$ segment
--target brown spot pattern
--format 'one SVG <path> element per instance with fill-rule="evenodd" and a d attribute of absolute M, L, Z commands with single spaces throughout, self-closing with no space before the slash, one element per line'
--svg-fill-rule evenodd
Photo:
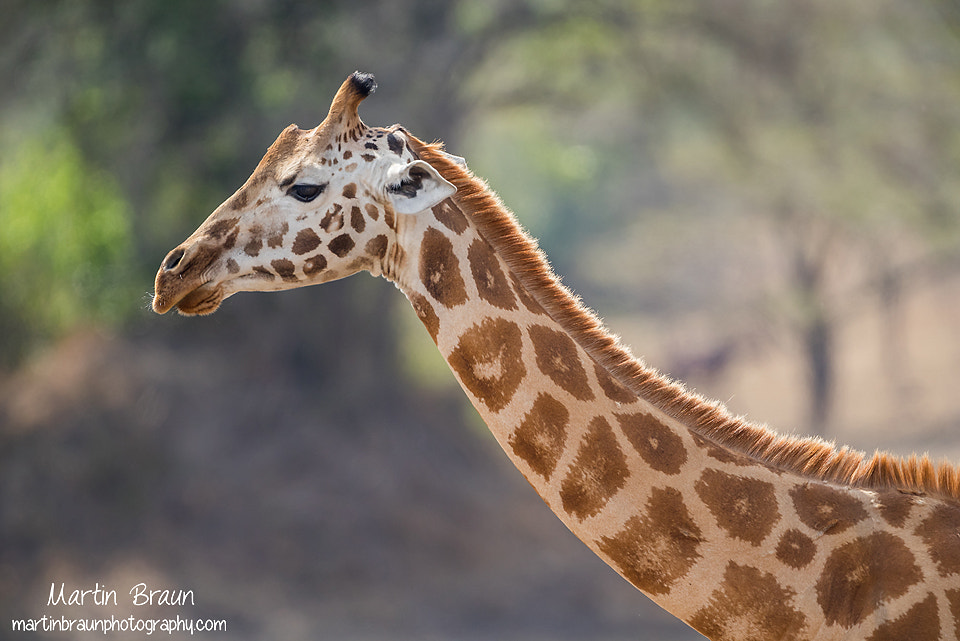
<path fill-rule="evenodd" d="M 425 326 L 432 339 L 436 344 L 440 326 L 440 321 L 437 315 L 427 299 L 422 295 L 416 292 L 409 293 L 409 299 L 418 317 Z"/>
<path fill-rule="evenodd" d="M 914 560 L 914 556 L 901 539 L 887 532 L 877 532 L 865 537 L 861 537 L 840 546 L 828 557 L 816 586 L 817 600 L 829 625 L 837 624 L 849 628 L 862 622 L 883 604 L 902 595 L 923 577 Z"/>
<path fill-rule="evenodd" d="M 838 534 L 866 518 L 868 514 L 861 502 L 855 497 L 821 483 L 804 483 L 793 488 L 789 492 L 798 516 L 805 525 L 823 534 Z"/>
<path fill-rule="evenodd" d="M 332 208 L 328 210 L 322 219 L 320 225 L 323 230 L 329 233 L 341 230 L 344 225 L 344 219 L 342 211 L 342 206 L 339 204 L 335 204 Z"/>
<path fill-rule="evenodd" d="M 594 363 L 594 368 L 598 383 L 604 393 L 609 399 L 619 403 L 627 404 L 636 400 L 637 396 L 618 381 L 598 363 Z"/>
<path fill-rule="evenodd" d="M 231 218 L 229 219 L 219 220 L 214 223 L 207 229 L 206 234 L 208 237 L 219 240 L 235 229 L 239 221 L 239 218 Z"/>
<path fill-rule="evenodd" d="M 597 514 L 615 493 L 623 488 L 629 475 L 626 459 L 607 420 L 602 417 L 596 417 L 591 422 L 580 446 L 575 460 L 561 485 L 560 496 L 564 510 L 581 520 Z"/>
<path fill-rule="evenodd" d="M 365 220 L 359 206 L 353 206 L 351 210 L 350 222 L 351 226 L 356 232 L 361 233 L 365 230 Z"/>
<path fill-rule="evenodd" d="M 248 193 L 247 189 L 240 189 L 230 201 L 230 208 L 235 211 L 244 208 L 248 202 Z"/>
<path fill-rule="evenodd" d="M 786 565 L 795 569 L 801 569 L 812 561 L 816 553 L 816 546 L 812 539 L 798 530 L 790 529 L 782 535 L 775 551 L 777 559 Z"/>
<path fill-rule="evenodd" d="M 398 155 L 401 155 L 403 151 L 403 144 L 398 136 L 394 133 L 389 133 L 387 137 L 388 147 L 392 152 Z"/>
<path fill-rule="evenodd" d="M 324 255 L 320 254 L 309 258 L 305 262 L 303 268 L 304 274 L 307 276 L 313 276 L 319 273 L 325 269 L 327 265 L 327 261 Z"/>
<path fill-rule="evenodd" d="M 566 407 L 552 396 L 541 392 L 537 397 L 529 411 L 509 439 L 509 443 L 517 456 L 527 462 L 532 470 L 549 481 L 563 452 L 567 434 L 567 427 L 569 420 L 569 412 Z"/>
<path fill-rule="evenodd" d="M 898 528 L 904 526 L 915 503 L 915 497 L 895 490 L 888 490 L 878 495 L 876 503 L 881 516 L 891 525 Z"/>
<path fill-rule="evenodd" d="M 653 489 L 647 502 L 645 514 L 631 517 L 620 532 L 611 537 L 601 537 L 597 544 L 601 552 L 608 556 L 623 576 L 640 590 L 652 595 L 659 595 L 669 592 L 674 583 L 688 572 L 701 556 L 698 550 L 701 540 L 701 531 L 690 515 L 678 490 L 668 487 Z"/>
<path fill-rule="evenodd" d="M 757 479 L 732 475 L 716 469 L 706 469 L 694 486 L 698 495 L 714 517 L 718 525 L 732 536 L 758 546 L 768 535 L 780 517 L 773 485 Z"/>
<path fill-rule="evenodd" d="M 292 252 L 297 255 L 303 255 L 316 249 L 321 243 L 321 239 L 313 229 L 306 228 L 299 231 L 296 236 L 292 248 Z"/>
<path fill-rule="evenodd" d="M 255 238 L 248 241 L 244 247 L 244 251 L 248 256 L 254 257 L 258 256 L 263 244 L 261 238 Z"/>
<path fill-rule="evenodd" d="M 578 354 L 574 341 L 563 332 L 540 325 L 534 325 L 529 328 L 528 332 L 535 348 L 536 362 L 541 371 L 561 388 L 579 400 L 585 401 L 592 400 L 594 396 L 588 382 L 587 376 Z"/>
<path fill-rule="evenodd" d="M 509 403 L 519 386 L 526 372 L 521 356 L 522 350 L 522 333 L 517 325 L 503 319 L 487 318 L 464 332 L 447 360 L 453 370 L 459 377 L 464 387 L 493 412 L 499 411 Z"/>
<path fill-rule="evenodd" d="M 268 247 L 273 248 L 277 248 L 282 246 L 284 236 L 289 230 L 289 223 L 284 222 L 278 232 L 268 237 L 267 242 Z"/>
<path fill-rule="evenodd" d="M 372 220 L 377 221 L 379 218 L 379 210 L 374 204 L 367 203 L 364 208 L 366 212 Z"/>
<path fill-rule="evenodd" d="M 460 266 L 451 241 L 440 230 L 430 227 L 425 232 L 420 248 L 419 275 L 422 283 L 431 296 L 446 307 L 451 308 L 466 302 L 467 298 L 464 281 L 460 272 Z"/>
<path fill-rule="evenodd" d="M 480 297 L 496 307 L 507 310 L 517 310 L 517 304 L 500 264 L 498 258 L 488 243 L 481 238 L 477 238 L 468 249 L 468 259 L 473 277 Z"/>
<path fill-rule="evenodd" d="M 223 248 L 228 251 L 234 247 L 239 234 L 239 226 L 236 226 L 227 236 L 223 242 Z"/>
<path fill-rule="evenodd" d="M 433 207 L 432 211 L 436 219 L 446 227 L 458 235 L 467 229 L 468 225 L 467 218 L 453 202 L 448 199 Z"/>
<path fill-rule="evenodd" d="M 331 240 L 328 246 L 330 251 L 337 256 L 341 258 L 350 252 L 355 245 L 355 242 L 351 236 L 347 234 L 343 234 Z"/>
<path fill-rule="evenodd" d="M 295 266 L 289 259 L 276 259 L 271 261 L 271 265 L 280 277 L 287 282 L 295 282 L 298 280 L 295 274 Z"/>
<path fill-rule="evenodd" d="M 344 188 L 342 192 L 343 197 L 351 199 L 356 197 L 357 189 L 357 185 L 354 183 L 348 183 Z M 344 159 L 348 159 L 350 157 L 345 152 Z"/>
<path fill-rule="evenodd" d="M 234 274 L 239 273 L 239 266 L 235 259 L 229 258 L 226 263 L 226 267 L 229 273 Z"/>
<path fill-rule="evenodd" d="M 679 436 L 650 414 L 643 413 L 615 414 L 622 430 L 633 447 L 652 469 L 667 474 L 678 474 L 687 459 L 687 452 Z"/>
<path fill-rule="evenodd" d="M 388 246 L 388 240 L 386 236 L 382 234 L 380 234 L 368 241 L 365 247 L 365 252 L 370 255 L 382 260 L 386 254 Z"/>
<path fill-rule="evenodd" d="M 960 508 L 942 503 L 934 509 L 931 515 L 918 526 L 915 533 L 922 538 L 929 549 L 930 556 L 936 564 L 940 575 L 945 577 L 951 575 L 960 574 Z"/>
<path fill-rule="evenodd" d="M 791 590 L 780 585 L 775 576 L 752 567 L 740 565 L 732 561 L 725 568 L 723 584 L 712 593 L 706 606 L 693 615 L 689 623 L 702 634 L 716 641 L 800 641 L 808 639 L 806 616 L 790 604 L 796 594 Z"/>
<path fill-rule="evenodd" d="M 933 594 L 929 594 L 924 600 L 914 605 L 904 614 L 896 619 L 886 622 L 878 627 L 865 641 L 936 641 L 940 639 L 940 626 L 937 600 Z"/>

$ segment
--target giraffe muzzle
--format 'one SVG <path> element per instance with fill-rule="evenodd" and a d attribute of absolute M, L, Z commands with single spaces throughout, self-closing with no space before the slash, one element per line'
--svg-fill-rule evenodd
<path fill-rule="evenodd" d="M 210 268 L 220 254 L 217 248 L 202 242 L 195 242 L 189 245 L 182 245 L 171 251 L 162 262 L 156 276 L 152 308 L 156 313 L 163 314 L 175 307 L 183 315 L 199 315 L 211 313 L 218 308 L 224 297 L 222 285 L 213 281 L 209 274 Z"/>

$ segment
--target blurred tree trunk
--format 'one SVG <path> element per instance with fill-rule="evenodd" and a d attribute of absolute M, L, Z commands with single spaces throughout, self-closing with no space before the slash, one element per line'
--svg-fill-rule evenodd
<path fill-rule="evenodd" d="M 827 294 L 824 275 L 833 240 L 826 232 L 819 234 L 809 226 L 794 221 L 785 232 L 786 243 L 792 244 L 792 287 L 796 292 L 797 305 L 795 327 L 802 350 L 807 383 L 808 419 L 810 430 L 821 435 L 827 435 L 832 417 L 835 385 L 835 316 L 832 312 Z"/>
<path fill-rule="evenodd" d="M 801 338 L 806 356 L 808 375 L 809 423 L 811 431 L 824 437 L 828 434 L 830 421 L 832 417 L 835 381 L 834 364 L 834 327 L 824 314 L 816 314 L 802 331 Z"/>

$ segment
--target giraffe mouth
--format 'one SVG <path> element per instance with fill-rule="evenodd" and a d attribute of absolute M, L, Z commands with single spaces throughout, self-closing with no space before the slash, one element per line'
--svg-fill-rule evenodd
<path fill-rule="evenodd" d="M 182 294 L 178 297 L 167 295 L 158 287 L 151 306 L 156 313 L 163 314 L 175 307 L 181 315 L 189 316 L 210 314 L 217 310 L 225 297 L 222 285 L 206 282 L 197 287 Z"/>

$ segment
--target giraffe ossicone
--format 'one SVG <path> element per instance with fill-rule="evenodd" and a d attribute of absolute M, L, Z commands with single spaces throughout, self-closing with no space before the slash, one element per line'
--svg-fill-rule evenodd
<path fill-rule="evenodd" d="M 238 291 L 273 291 L 321 283 L 365 270 L 394 282 L 405 294 L 459 382 L 507 454 L 559 518 L 597 555 L 661 606 L 713 640 L 848 639 L 960 639 L 960 473 L 955 466 L 914 457 L 905 460 L 878 453 L 871 457 L 813 439 L 793 439 L 733 417 L 719 404 L 706 401 L 640 364 L 557 279 L 534 243 L 487 185 L 438 144 L 425 144 L 400 126 L 370 128 L 359 119 L 358 106 L 376 87 L 372 75 L 354 73 L 342 84 L 323 123 L 307 131 L 291 125 L 279 135 L 245 184 L 163 260 L 156 278 L 153 310 L 207 315 Z"/>

